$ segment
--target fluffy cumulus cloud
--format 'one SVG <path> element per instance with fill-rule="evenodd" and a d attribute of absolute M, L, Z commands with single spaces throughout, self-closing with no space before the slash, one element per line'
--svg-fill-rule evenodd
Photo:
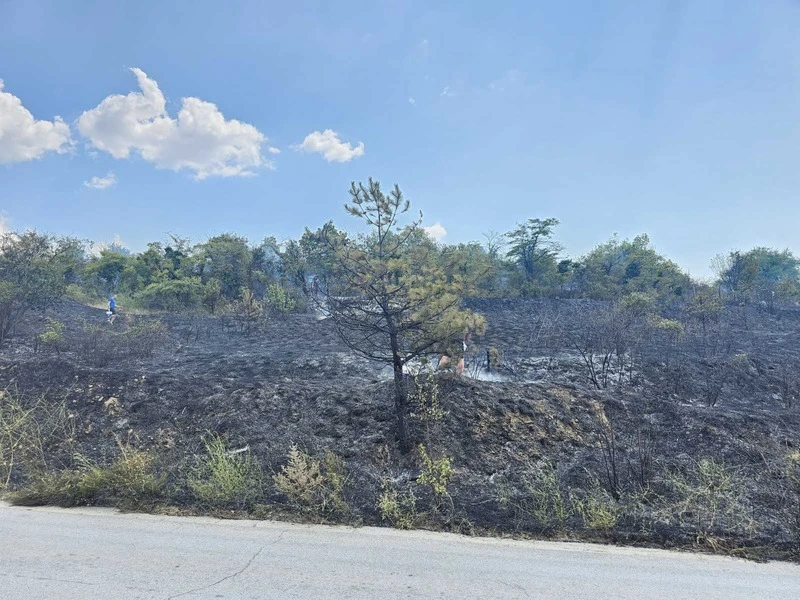
<path fill-rule="evenodd" d="M 24 107 L 20 99 L 12 94 L 4 91 L 4 82 L 0 79 L 0 164 L 26 161 L 38 159 L 48 152 L 64 153 L 71 148 L 70 127 L 57 115 L 53 121 L 36 120 L 29 110 Z"/>
<path fill-rule="evenodd" d="M 116 176 L 113 172 L 109 172 L 105 177 L 94 176 L 89 180 L 84 182 L 84 186 L 90 188 L 100 190 L 104 190 L 114 186 L 117 182 Z"/>
<path fill-rule="evenodd" d="M 422 228 L 426 233 L 437 242 L 441 242 L 441 241 L 447 234 L 446 229 L 438 222 L 433 225 Z"/>
<path fill-rule="evenodd" d="M 176 119 L 166 112 L 166 100 L 157 83 L 139 68 L 132 68 L 141 90 L 124 95 L 110 95 L 96 107 L 83 113 L 78 121 L 78 129 L 97 149 L 105 151 L 119 159 L 126 159 L 134 151 L 159 168 L 175 170 L 188 169 L 194 172 L 197 180 L 211 176 L 246 176 L 254 174 L 255 168 L 272 166 L 262 155 L 261 147 L 268 139 L 254 126 L 232 119 L 226 119 L 215 104 L 191 97 L 184 98 Z"/>
<path fill-rule="evenodd" d="M 307 136 L 299 147 L 302 151 L 322 154 L 325 159 L 329 162 L 347 162 L 364 154 L 365 147 L 363 142 L 359 142 L 357 146 L 353 147 L 350 143 L 343 142 L 338 138 L 338 133 L 328 128 L 324 132 L 315 131 Z"/>

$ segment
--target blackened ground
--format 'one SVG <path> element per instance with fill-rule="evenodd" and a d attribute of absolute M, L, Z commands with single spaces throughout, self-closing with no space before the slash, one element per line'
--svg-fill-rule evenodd
<path fill-rule="evenodd" d="M 450 526 L 485 531 L 548 534 L 554 531 L 524 513 L 525 478 L 545 461 L 556 466 L 564 488 L 590 493 L 595 488 L 615 490 L 604 455 L 613 442 L 619 490 L 627 494 L 644 487 L 653 491 L 634 507 L 622 510 L 616 527 L 609 532 L 583 531 L 574 518 L 561 528 L 573 536 L 662 545 L 690 545 L 700 539 L 701 527 L 692 523 L 693 514 L 669 516 L 654 507 L 669 472 L 682 472 L 705 457 L 723 461 L 736 475 L 758 528 L 722 530 L 724 547 L 759 546 L 762 556 L 796 557 L 800 530 L 800 497 L 786 475 L 786 455 L 800 447 L 800 410 L 786 395 L 778 364 L 798 355 L 800 320 L 792 310 L 777 316 L 754 312 L 744 319 L 731 315 L 734 350 L 748 353 L 753 366 L 741 377 L 724 381 L 715 407 L 704 401 L 708 360 L 682 360 L 679 386 L 672 364 L 653 362 L 640 366 L 634 381 L 600 390 L 591 385 L 579 356 L 559 332 L 559 326 L 580 312 L 580 302 L 547 303 L 521 300 L 479 300 L 469 305 L 486 316 L 490 328 L 472 349 L 473 374 L 489 381 L 445 374 L 437 375 L 445 418 L 430 430 L 412 419 L 412 434 L 433 452 L 454 457 L 455 476 L 450 488 L 458 518 L 447 517 Z M 376 501 L 386 480 L 401 489 L 420 474 L 419 456 L 396 451 L 392 383 L 384 368 L 357 357 L 342 344 L 330 322 L 311 314 L 276 316 L 260 331 L 246 335 L 223 318 L 203 316 L 134 316 L 107 325 L 103 311 L 67 301 L 46 315 L 66 324 L 64 348 L 35 348 L 34 339 L 45 326 L 45 315 L 30 315 L 0 354 L 0 387 L 13 388 L 28 398 L 43 395 L 55 402 L 65 400 L 77 423 L 78 451 L 99 460 L 116 454 L 118 438 L 159 454 L 162 465 L 173 473 L 187 472 L 202 449 L 202 436 L 209 431 L 223 435 L 231 448 L 248 447 L 270 470 L 278 471 L 293 443 L 314 455 L 329 449 L 345 459 L 349 476 L 346 497 L 361 521 L 379 522 Z M 158 319 L 168 328 L 152 355 L 127 352 L 120 346 L 86 348 L 86 325 L 118 331 Z M 488 347 L 499 349 L 504 361 L 488 373 L 478 367 Z M 504 485 L 518 501 L 513 509 L 499 500 Z M 173 501 L 190 505 L 192 498 L 185 489 L 176 491 Z"/>

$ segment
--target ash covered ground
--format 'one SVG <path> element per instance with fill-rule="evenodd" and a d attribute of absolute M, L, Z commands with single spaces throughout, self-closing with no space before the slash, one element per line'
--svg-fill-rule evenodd
<path fill-rule="evenodd" d="M 438 455 L 452 456 L 455 474 L 448 487 L 453 506 L 440 514 L 432 510 L 422 526 L 469 532 L 534 535 L 710 549 L 797 560 L 800 537 L 800 489 L 792 456 L 800 447 L 800 403 L 786 370 L 800 364 L 800 312 L 726 314 L 725 356 L 745 356 L 735 374 L 719 376 L 719 351 L 711 357 L 650 343 L 624 367 L 609 370 L 607 387 L 600 389 L 590 381 L 582 356 L 565 331 L 580 317 L 581 301 L 471 300 L 467 306 L 487 316 L 488 330 L 470 349 L 465 377 L 447 373 L 435 375 L 444 418 L 431 427 L 411 419 L 412 436 Z M 293 444 L 316 456 L 329 449 L 344 459 L 348 478 L 344 493 L 350 510 L 346 522 L 381 523 L 376 501 L 388 482 L 400 490 L 415 483 L 421 470 L 418 453 L 400 454 L 395 437 L 392 380 L 384 367 L 358 357 L 341 343 L 331 323 L 314 313 L 273 316 L 262 329 L 247 335 L 219 316 L 131 316 L 133 324 L 160 320 L 168 329 L 152 353 L 126 354 L 117 347 L 86 339 L 86 324 L 108 327 L 103 311 L 67 301 L 46 314 L 65 323 L 65 344 L 60 350 L 36 348 L 34 340 L 44 325 L 44 315 L 30 315 L 0 354 L 0 386 L 27 398 L 44 397 L 53 402 L 65 401 L 77 428 L 73 451 L 103 461 L 118 451 L 118 440 L 157 453 L 159 464 L 177 482 L 203 451 L 202 437 L 210 431 L 222 435 L 230 448 L 248 448 L 271 472 L 278 472 Z M 540 517 L 543 464 L 557 475 L 560 498 L 566 503 L 603 497 L 617 504 L 613 527 L 588 526 L 576 511 L 556 524 Z M 679 484 L 705 485 L 696 468 L 706 458 L 725 465 L 735 484 L 715 501 L 712 494 L 682 505 Z M 168 501 L 187 508 L 195 507 L 190 491 L 176 484 Z M 483 360 L 489 347 L 495 350 L 498 362 L 488 372 Z M 68 461 L 64 448 L 53 447 L 51 464 Z M 435 503 L 420 490 L 419 511 Z M 281 497 L 273 489 L 265 499 L 280 505 Z M 11 483 L 23 485 L 25 474 L 15 473 Z M 129 328 L 122 320 L 110 327 Z"/>

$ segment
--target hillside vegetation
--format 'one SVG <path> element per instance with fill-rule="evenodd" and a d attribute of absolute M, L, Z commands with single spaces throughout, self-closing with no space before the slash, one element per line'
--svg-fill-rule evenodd
<path fill-rule="evenodd" d="M 566 259 L 554 238 L 556 219 L 530 219 L 503 237 L 490 234 L 484 244 L 440 245 L 425 234 L 418 219 L 403 223 L 409 206 L 397 187 L 387 195 L 373 182 L 353 185 L 348 211 L 368 229 L 355 237 L 329 224 L 280 245 L 271 238 L 256 246 L 229 233 L 196 245 L 177 238 L 134 255 L 118 247 L 87 256 L 81 243 L 30 232 L 3 236 L 0 256 L 0 486 L 9 499 L 20 504 L 107 504 L 132 509 L 435 528 L 470 533 L 527 535 L 697 548 L 759 558 L 800 559 L 800 309 L 798 305 L 798 262 L 790 252 L 758 248 L 717 257 L 717 282 L 696 283 L 651 248 L 645 235 L 630 241 L 613 238 L 580 259 Z M 441 352 L 457 352 L 466 329 L 474 334 L 464 354 L 464 369 L 435 370 Z M 109 293 L 119 294 L 120 315 L 110 324 L 101 308 Z"/>

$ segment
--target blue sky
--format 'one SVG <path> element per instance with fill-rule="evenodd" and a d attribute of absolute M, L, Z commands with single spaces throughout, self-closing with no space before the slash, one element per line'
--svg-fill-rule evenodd
<path fill-rule="evenodd" d="M 713 254 L 760 244 L 799 251 L 800 141 L 800 2 L 658 1 L 630 2 L 427 2 L 407 0 L 376 2 L 58 2 L 0 0 L 0 214 L 7 225 L 106 241 L 118 236 L 133 250 L 173 232 L 196 241 L 230 230 L 256 241 L 269 234 L 283 239 L 332 220 L 349 229 L 356 224 L 342 209 L 350 182 L 373 176 L 388 185 L 398 182 L 428 225 L 442 224 L 447 242 L 478 240 L 488 230 L 507 231 L 524 218 L 557 216 L 562 222 L 556 233 L 571 256 L 580 255 L 617 232 L 626 238 L 646 231 L 655 247 L 695 275 L 706 277 Z M 133 108 L 143 96 L 104 101 L 109 96 L 141 93 L 135 67 L 167 102 L 137 122 Z"/>

